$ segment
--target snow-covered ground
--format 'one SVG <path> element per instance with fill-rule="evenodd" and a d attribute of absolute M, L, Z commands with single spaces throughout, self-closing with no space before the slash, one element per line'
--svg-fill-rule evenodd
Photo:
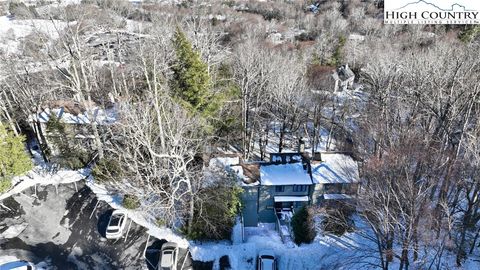
<path fill-rule="evenodd" d="M 66 22 L 55 20 L 42 20 L 38 19 L 28 20 L 20 20 L 14 19 L 8 16 L 0 16 L 0 50 L 7 54 L 18 53 L 23 39 L 31 34 L 40 33 L 48 36 L 54 39 L 58 38 L 59 34 L 57 30 L 61 30 L 67 26 Z"/>
<path fill-rule="evenodd" d="M 326 236 L 318 235 L 313 243 L 291 247 L 283 243 L 279 235 L 275 230 L 274 224 L 259 224 L 259 227 L 249 227 L 245 228 L 245 242 L 240 244 L 218 243 L 207 243 L 199 244 L 194 242 L 191 246 L 191 252 L 194 260 L 205 261 L 214 261 L 214 269 L 218 269 L 220 258 L 225 255 L 229 256 L 232 269 L 240 269 L 244 270 L 255 269 L 255 261 L 259 251 L 266 250 L 272 250 L 278 259 L 279 269 L 323 269 L 354 269 L 349 265 L 344 265 L 341 263 L 346 261 L 350 262 L 351 257 L 357 255 L 357 248 L 363 241 L 361 237 L 357 234 L 353 233 L 338 237 L 327 235 Z"/>
<path fill-rule="evenodd" d="M 0 195 L 0 202 L 5 199 L 15 194 L 20 193 L 26 189 L 37 185 L 41 186 L 52 185 L 69 184 L 85 179 L 90 173 L 90 169 L 70 170 L 62 169 L 55 172 L 50 172 L 45 164 L 41 163 L 37 165 L 33 169 L 24 176 L 14 177 L 12 180 L 12 188 L 6 192 Z M 40 154 L 34 153 L 38 156 Z"/>

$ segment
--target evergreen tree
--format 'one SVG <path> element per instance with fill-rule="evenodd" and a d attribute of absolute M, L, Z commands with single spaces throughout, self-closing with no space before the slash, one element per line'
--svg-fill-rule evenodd
<path fill-rule="evenodd" d="M 203 62 L 198 52 L 193 49 L 185 34 L 178 28 L 174 32 L 173 43 L 176 54 L 176 60 L 173 64 L 172 69 L 173 73 L 173 77 L 170 84 L 174 94 L 178 99 L 180 103 L 193 113 L 199 112 L 204 117 L 212 117 L 218 110 L 220 106 L 220 101 L 218 97 L 211 92 L 212 85 L 210 76 L 208 72 L 207 64 Z"/>
<path fill-rule="evenodd" d="M 0 193 L 6 191 L 11 185 L 11 177 L 21 175 L 32 169 L 32 163 L 30 158 L 25 151 L 24 142 L 25 138 L 22 136 L 17 136 L 12 132 L 7 130 L 5 126 L 0 122 Z"/>
<path fill-rule="evenodd" d="M 233 175 L 218 178 L 216 183 L 201 189 L 197 195 L 193 226 L 191 232 L 186 235 L 193 240 L 216 240 L 229 239 L 231 235 L 234 224 L 241 208 L 241 195 L 243 189 L 237 186 Z"/>
<path fill-rule="evenodd" d="M 46 130 L 49 135 L 51 142 L 49 151 L 48 152 L 51 162 L 58 164 L 63 168 L 67 168 L 75 170 L 85 167 L 90 159 L 89 154 L 81 147 L 77 144 L 74 143 L 74 137 L 71 132 L 63 122 L 58 117 L 55 113 L 52 113 L 46 124 Z"/>
<path fill-rule="evenodd" d="M 300 210 L 296 212 L 292 218 L 291 223 L 293 231 L 294 236 L 294 240 L 296 244 L 307 243 L 311 243 L 314 239 L 316 234 L 315 231 L 313 217 L 310 211 L 304 205 Z"/>

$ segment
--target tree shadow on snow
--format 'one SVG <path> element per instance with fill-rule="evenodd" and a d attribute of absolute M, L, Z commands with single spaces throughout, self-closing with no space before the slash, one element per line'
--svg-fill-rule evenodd
<path fill-rule="evenodd" d="M 99 233 L 102 237 L 106 238 L 106 231 L 111 214 L 112 216 L 113 210 L 111 209 L 106 211 L 98 217 L 97 228 Z"/>
<path fill-rule="evenodd" d="M 148 246 L 145 254 L 146 262 L 147 265 L 149 270 L 156 270 L 156 266 L 158 265 L 160 258 L 160 252 L 162 245 L 168 241 L 165 240 L 156 240 L 149 246 Z"/>

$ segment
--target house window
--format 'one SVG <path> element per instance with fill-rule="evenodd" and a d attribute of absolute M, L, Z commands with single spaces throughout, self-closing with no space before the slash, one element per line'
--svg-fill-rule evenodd
<path fill-rule="evenodd" d="M 296 185 L 294 186 L 293 187 L 293 192 L 303 192 L 307 191 L 308 186 L 306 185 Z"/>
<path fill-rule="evenodd" d="M 284 186 L 276 186 L 275 189 L 276 192 L 284 192 Z"/>

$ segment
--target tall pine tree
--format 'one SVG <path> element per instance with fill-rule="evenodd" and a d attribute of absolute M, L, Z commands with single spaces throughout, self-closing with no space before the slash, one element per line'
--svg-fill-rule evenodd
<path fill-rule="evenodd" d="M 198 52 L 193 49 L 185 34 L 177 27 L 172 40 L 176 54 L 176 59 L 172 66 L 173 76 L 170 82 L 171 87 L 175 96 L 183 106 L 193 113 L 199 113 L 206 118 L 212 117 L 218 110 L 220 106 L 219 98 L 211 91 L 212 87 L 211 78 L 208 72 L 207 64 L 203 62 Z"/>
<path fill-rule="evenodd" d="M 11 178 L 14 176 L 21 175 L 25 173 L 31 169 L 33 165 L 29 156 L 25 151 L 24 140 L 26 139 L 22 136 L 17 136 L 12 132 L 7 130 L 5 126 L 0 122 L 0 193 L 6 191 L 10 187 L 11 183 Z"/>

